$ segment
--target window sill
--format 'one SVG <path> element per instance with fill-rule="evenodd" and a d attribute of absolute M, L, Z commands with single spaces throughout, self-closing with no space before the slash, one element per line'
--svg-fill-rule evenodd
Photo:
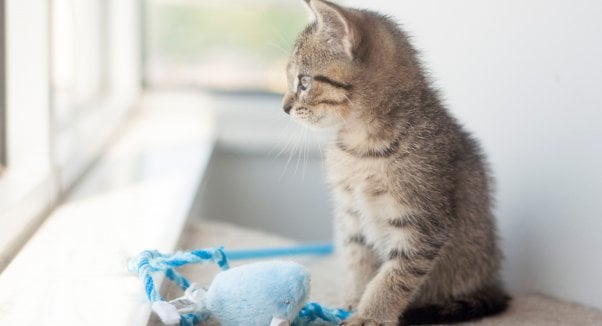
<path fill-rule="evenodd" d="M 144 97 L 142 107 L 121 136 L 109 149 L 94 168 L 74 190 L 64 203 L 58 206 L 0 276 L 0 325 L 146 325 L 150 312 L 138 279 L 127 273 L 125 266 L 128 258 L 145 249 L 173 250 L 181 232 L 214 144 L 213 121 L 207 100 L 199 95 L 149 94 Z"/>
<path fill-rule="evenodd" d="M 46 171 L 35 172 L 29 171 L 8 170 L 2 177 L 0 181 L 0 222 L 1 226 L 0 231 L 0 273 L 8 263 L 15 253 L 40 224 L 43 217 L 49 212 L 50 208 L 56 197 L 56 184 L 50 172 Z"/>

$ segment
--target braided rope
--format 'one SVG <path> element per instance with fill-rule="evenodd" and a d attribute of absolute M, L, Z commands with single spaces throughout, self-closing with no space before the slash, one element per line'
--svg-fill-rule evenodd
<path fill-rule="evenodd" d="M 145 291 L 149 302 L 162 301 L 163 299 L 159 293 L 155 289 L 152 273 L 159 272 L 165 273 L 166 277 L 172 281 L 183 290 L 186 290 L 190 285 L 186 278 L 174 269 L 187 265 L 185 264 L 214 262 L 223 270 L 227 270 L 229 266 L 223 247 L 216 248 L 202 249 L 186 252 L 177 252 L 174 254 L 163 254 L 155 250 L 150 250 L 144 251 L 137 257 L 130 261 L 130 270 L 137 272 L 144 285 Z"/>
<path fill-rule="evenodd" d="M 331 309 L 323 307 L 317 303 L 313 302 L 308 302 L 310 303 L 306 303 L 299 313 L 298 316 L 292 324 L 292 326 L 302 326 L 309 325 L 313 322 L 318 321 L 326 321 L 338 325 L 350 315 L 350 312 L 342 309 Z"/>

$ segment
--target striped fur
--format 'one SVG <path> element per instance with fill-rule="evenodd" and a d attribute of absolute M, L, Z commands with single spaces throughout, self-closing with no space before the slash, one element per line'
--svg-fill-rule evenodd
<path fill-rule="evenodd" d="M 345 325 L 395 325 L 399 323 L 452 322 L 476 318 L 502 311 L 506 306 L 508 298 L 501 286 L 499 273 L 501 254 L 498 248 L 495 223 L 491 211 L 490 179 L 479 146 L 446 111 L 426 77 L 406 36 L 391 20 L 374 12 L 345 8 L 324 0 L 307 0 L 316 18 L 299 36 L 287 69 L 289 91 L 284 96 L 283 107 L 293 118 L 312 128 L 331 128 L 338 132 L 327 153 L 327 164 L 336 206 L 336 224 L 338 244 L 345 256 L 352 280 L 347 302 L 356 312 Z"/>

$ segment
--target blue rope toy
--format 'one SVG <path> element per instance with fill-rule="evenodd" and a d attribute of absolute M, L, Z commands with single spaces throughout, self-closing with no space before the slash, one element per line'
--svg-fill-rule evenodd
<path fill-rule="evenodd" d="M 222 326 L 239 325 L 277 325 L 306 326 L 318 321 L 338 325 L 351 314 L 347 310 L 326 308 L 314 302 L 306 303 L 309 291 L 309 274 L 305 268 L 295 263 L 274 261 L 246 265 L 230 269 L 228 260 L 234 260 L 310 254 L 325 255 L 330 254 L 333 249 L 331 245 L 317 245 L 286 248 L 232 251 L 225 252 L 224 247 L 200 249 L 172 254 L 165 254 L 152 250 L 144 251 L 129 261 L 129 267 L 132 272 L 136 272 L 143 283 L 147 298 L 151 303 L 154 311 L 165 324 L 173 325 L 192 326 L 203 322 L 212 316 L 218 320 Z M 190 282 L 175 269 L 191 264 L 215 263 L 223 271 L 218 274 L 208 290 Z M 184 296 L 168 302 L 157 292 L 153 277 L 157 274 L 162 274 L 184 291 Z"/>

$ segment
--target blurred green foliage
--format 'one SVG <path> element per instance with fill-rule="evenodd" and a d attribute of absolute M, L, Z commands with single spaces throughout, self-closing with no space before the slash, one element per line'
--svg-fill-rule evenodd
<path fill-rule="evenodd" d="M 301 4 L 294 1 L 288 2 L 284 0 L 279 4 L 272 1 L 220 1 L 184 1 L 150 0 L 147 3 L 148 16 L 147 45 L 151 55 L 164 59 L 185 62 L 201 60 L 209 55 L 241 56 L 247 60 L 267 62 L 287 57 L 296 36 L 307 22 L 307 15 Z"/>

